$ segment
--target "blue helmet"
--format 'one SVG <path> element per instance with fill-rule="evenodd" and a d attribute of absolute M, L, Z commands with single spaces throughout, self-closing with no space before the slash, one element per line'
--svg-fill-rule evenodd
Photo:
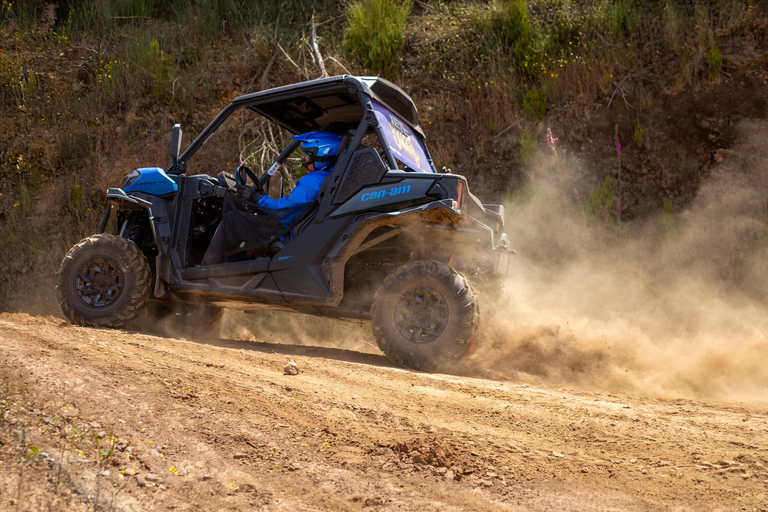
<path fill-rule="evenodd" d="M 301 141 L 302 157 L 302 165 L 308 165 L 314 162 L 316 170 L 331 169 L 335 164 L 342 138 L 329 132 L 319 131 L 315 131 L 292 136 L 294 140 Z"/>

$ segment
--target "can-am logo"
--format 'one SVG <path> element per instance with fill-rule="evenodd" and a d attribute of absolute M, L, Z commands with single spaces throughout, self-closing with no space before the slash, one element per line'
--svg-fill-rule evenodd
<path fill-rule="evenodd" d="M 365 193 L 361 196 L 361 201 L 366 201 L 370 200 L 377 199 L 389 196 L 389 197 L 408 193 L 411 189 L 411 185 L 405 185 L 407 186 L 395 187 L 388 190 L 384 189 L 379 190 Z"/>

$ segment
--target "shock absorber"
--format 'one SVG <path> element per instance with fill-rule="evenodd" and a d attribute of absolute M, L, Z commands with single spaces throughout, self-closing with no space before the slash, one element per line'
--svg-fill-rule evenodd
<path fill-rule="evenodd" d="M 124 237 L 133 242 L 140 247 L 148 227 L 148 219 L 146 215 L 139 215 L 133 214 L 129 220 L 133 222 L 130 223 L 130 229 L 128 235 Z"/>

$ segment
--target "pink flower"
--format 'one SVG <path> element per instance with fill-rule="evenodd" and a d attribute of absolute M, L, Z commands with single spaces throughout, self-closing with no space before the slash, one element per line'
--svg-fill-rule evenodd
<path fill-rule="evenodd" d="M 577 190 L 575 188 L 574 190 L 574 198 L 577 204 L 580 205 L 581 205 L 581 198 Z"/>
<path fill-rule="evenodd" d="M 620 202 L 617 202 L 616 207 L 616 214 L 619 218 L 621 215 L 621 207 Z"/>
<path fill-rule="evenodd" d="M 547 135 L 546 137 L 547 143 L 550 149 L 554 152 L 556 152 L 555 146 L 555 142 L 559 139 L 554 138 L 552 135 L 551 129 L 549 127 L 547 130 Z"/>
<path fill-rule="evenodd" d="M 615 138 L 614 142 L 616 151 L 619 156 L 621 156 L 621 144 L 619 139 L 618 132 L 616 132 Z"/>

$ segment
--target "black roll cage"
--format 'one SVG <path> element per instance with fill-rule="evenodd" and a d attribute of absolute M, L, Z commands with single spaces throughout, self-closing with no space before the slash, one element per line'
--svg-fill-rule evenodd
<path fill-rule="evenodd" d="M 339 94 L 356 96 L 360 107 L 360 118 L 358 122 L 338 122 L 336 126 L 346 128 L 341 135 L 351 129 L 355 131 L 355 135 L 346 153 L 347 159 L 340 158 L 337 167 L 346 165 L 349 155 L 358 149 L 363 138 L 372 127 L 379 140 L 387 163 L 392 170 L 398 169 L 397 161 L 392 153 L 387 139 L 375 115 L 372 99 L 382 104 L 400 117 L 415 133 L 433 172 L 437 172 L 431 156 L 424 141 L 425 136 L 418 122 L 416 108 L 409 96 L 398 87 L 383 79 L 375 77 L 357 77 L 346 75 L 310 81 L 267 90 L 249 94 L 236 98 L 219 113 L 178 158 L 168 171 L 169 174 L 186 174 L 186 164 L 220 126 L 235 112 L 243 108 L 248 108 L 282 127 L 292 134 L 302 133 L 312 126 L 312 115 L 300 120 L 292 120 L 275 112 L 270 112 L 267 106 L 281 101 L 294 100 L 306 106 L 312 103 L 310 96 Z M 315 105 L 316 109 L 325 112 L 321 107 Z M 314 126 L 319 130 L 326 126 Z M 353 102 L 347 107 L 355 107 Z M 376 93 L 373 89 L 378 89 L 380 93 Z"/>

